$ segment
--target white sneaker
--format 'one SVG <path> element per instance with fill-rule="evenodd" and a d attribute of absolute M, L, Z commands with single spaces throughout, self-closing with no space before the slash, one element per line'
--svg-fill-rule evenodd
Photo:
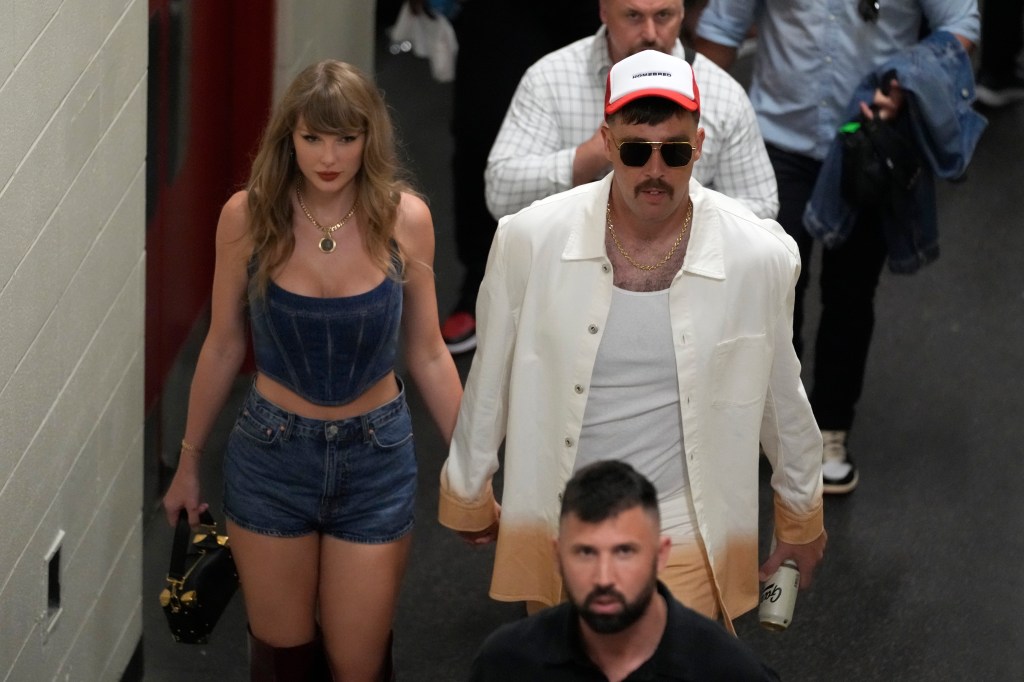
<path fill-rule="evenodd" d="M 859 481 L 859 473 L 846 448 L 847 431 L 830 431 L 822 430 L 823 452 L 822 460 L 823 492 L 827 494 L 843 494 L 851 492 L 857 485 Z"/>
<path fill-rule="evenodd" d="M 976 93 L 978 101 L 989 107 L 1001 107 L 1024 100 L 1024 79 L 1016 75 L 999 78 L 992 78 L 984 74 L 979 74 L 976 84 Z"/>

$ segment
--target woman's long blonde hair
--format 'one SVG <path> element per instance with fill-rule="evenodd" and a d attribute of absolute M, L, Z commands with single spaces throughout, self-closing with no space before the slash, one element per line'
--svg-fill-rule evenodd
<path fill-rule="evenodd" d="M 371 259 L 390 276 L 400 280 L 404 260 L 398 251 L 399 267 L 394 266 L 392 244 L 401 192 L 409 188 L 399 175 L 393 127 L 382 95 L 373 83 L 357 68 L 340 61 L 325 60 L 306 67 L 293 81 L 274 110 L 253 163 L 247 187 L 250 230 L 258 265 L 255 285 L 262 296 L 272 272 L 293 253 L 295 242 L 292 226 L 293 208 L 290 194 L 299 171 L 294 155 L 292 136 L 301 115 L 310 131 L 334 134 L 365 133 L 361 168 L 356 176 L 358 205 L 367 219 L 363 229 L 364 240 Z"/>

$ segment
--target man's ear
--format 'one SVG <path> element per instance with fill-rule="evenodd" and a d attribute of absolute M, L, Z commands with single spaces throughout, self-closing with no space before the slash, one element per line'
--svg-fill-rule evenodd
<path fill-rule="evenodd" d="M 615 149 L 614 143 L 612 139 L 610 129 L 606 123 L 603 123 L 600 128 L 606 157 L 609 163 L 613 162 Z"/>
<path fill-rule="evenodd" d="M 660 536 L 657 557 L 657 562 L 658 572 L 661 573 L 666 567 L 668 562 L 672 544 L 670 536 Z"/>
<path fill-rule="evenodd" d="M 696 142 L 696 147 L 694 150 L 694 162 L 700 158 L 702 154 L 702 150 L 703 144 L 705 140 L 705 130 L 703 127 L 699 127 L 697 131 Z"/>

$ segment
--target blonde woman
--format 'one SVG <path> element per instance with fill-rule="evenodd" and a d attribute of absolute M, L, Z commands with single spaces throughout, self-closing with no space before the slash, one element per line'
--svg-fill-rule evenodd
<path fill-rule="evenodd" d="M 333 679 L 353 682 L 389 679 L 391 622 L 410 547 L 417 464 L 403 385 L 393 369 L 401 330 L 406 365 L 446 443 L 451 438 L 462 390 L 457 371 L 440 335 L 433 275 L 434 236 L 430 213 L 423 201 L 398 180 L 392 127 L 380 91 L 352 65 L 324 60 L 307 68 L 293 81 L 272 115 L 253 165 L 247 188 L 231 197 L 223 208 L 217 230 L 211 325 L 202 348 L 192 385 L 179 467 L 163 502 L 172 525 L 183 508 L 194 524 L 203 508 L 197 459 L 247 351 L 247 326 L 251 328 L 257 368 L 255 381 L 231 433 L 224 462 L 224 506 L 249 620 L 252 680 L 332 679 L 317 668 L 325 649 Z"/>

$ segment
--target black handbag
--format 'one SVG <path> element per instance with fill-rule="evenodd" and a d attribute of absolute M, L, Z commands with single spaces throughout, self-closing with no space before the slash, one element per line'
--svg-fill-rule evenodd
<path fill-rule="evenodd" d="M 205 644 L 217 621 L 237 589 L 239 583 L 238 574 L 229 544 L 229 536 L 217 534 L 217 525 L 209 511 L 202 512 L 199 527 L 193 536 L 186 512 L 182 509 L 176 527 L 166 585 L 160 595 L 160 602 L 168 621 L 172 635 L 178 643 Z"/>

